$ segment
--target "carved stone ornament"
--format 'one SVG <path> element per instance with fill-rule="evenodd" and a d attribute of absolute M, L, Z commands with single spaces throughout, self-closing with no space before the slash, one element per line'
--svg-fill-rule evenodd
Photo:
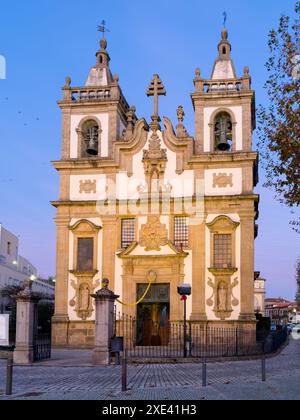
<path fill-rule="evenodd" d="M 177 109 L 178 124 L 176 128 L 176 134 L 178 138 L 185 138 L 189 137 L 189 135 L 183 123 L 185 115 L 185 114 L 184 110 L 182 106 L 179 106 Z"/>
<path fill-rule="evenodd" d="M 90 194 L 92 193 L 96 194 L 97 190 L 97 181 L 95 180 L 87 180 L 85 181 L 81 180 L 80 183 L 80 194 L 86 193 L 84 194 Z"/>
<path fill-rule="evenodd" d="M 239 300 L 234 296 L 233 291 L 238 285 L 239 283 L 238 279 L 236 278 L 232 281 L 230 277 L 221 275 L 222 276 L 216 276 L 215 280 L 209 279 L 208 286 L 212 288 L 213 292 L 211 296 L 207 301 L 207 305 L 214 308 L 214 312 L 217 318 L 224 320 L 229 319 L 233 311 L 233 307 L 237 307 L 239 304 Z"/>
<path fill-rule="evenodd" d="M 167 245 L 168 241 L 168 235 L 166 225 L 160 223 L 160 217 L 151 215 L 148 218 L 147 224 L 141 227 L 140 238 L 140 245 L 145 248 L 146 251 L 160 251 L 162 246 Z"/>
<path fill-rule="evenodd" d="M 159 135 L 155 132 L 153 132 L 149 141 L 149 148 L 148 150 L 144 150 L 143 160 L 167 160 L 167 152 L 166 150 L 161 148 L 161 141 Z"/>
<path fill-rule="evenodd" d="M 92 277 L 86 276 L 78 276 L 76 280 L 71 280 L 71 285 L 75 291 L 75 295 L 69 303 L 71 307 L 73 307 L 78 317 L 84 321 L 88 319 L 92 316 L 94 310 L 93 303 L 91 297 L 95 290 L 100 284 L 99 279 L 94 282 Z"/>
<path fill-rule="evenodd" d="M 216 172 L 213 176 L 213 188 L 222 188 L 233 187 L 233 174 L 228 175 L 225 173 L 219 173 L 218 175 Z"/>

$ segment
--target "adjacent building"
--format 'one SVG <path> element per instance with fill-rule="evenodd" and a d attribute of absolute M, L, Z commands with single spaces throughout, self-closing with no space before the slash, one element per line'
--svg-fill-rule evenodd
<path fill-rule="evenodd" d="M 278 326 L 286 326 L 290 322 L 297 323 L 297 302 L 292 302 L 282 298 L 267 298 L 265 304 L 266 302 L 266 316 L 270 318 L 272 323 Z"/>
<path fill-rule="evenodd" d="M 254 285 L 254 304 L 255 312 L 264 316 L 265 316 L 265 309 L 266 289 L 266 280 L 264 279 L 260 276 L 260 272 L 255 272 Z"/>
<path fill-rule="evenodd" d="M 159 75 L 153 75 L 146 96 L 154 98 L 154 111 L 150 121 L 138 117 L 136 108 L 129 105 L 121 89 L 118 75 L 112 75 L 106 39 L 102 38 L 96 56 L 96 64 L 91 68 L 86 83 L 81 87 L 72 87 L 71 77 L 67 78 L 59 105 L 62 112 L 62 158 L 53 163 L 60 176 L 60 196 L 53 204 L 56 208 L 57 242 L 56 307 L 53 322 L 53 344 L 59 346 L 94 346 L 95 307 L 91 295 L 101 287 L 101 278 L 110 279 L 110 288 L 119 296 L 118 311 L 136 318 L 136 343 L 143 345 L 143 337 L 137 331 L 144 331 L 144 336 L 159 335 L 168 321 L 182 321 L 183 307 L 176 288 L 184 282 L 192 285 L 192 295 L 188 302 L 188 318 L 200 324 L 221 327 L 239 326 L 255 331 L 256 325 L 254 301 L 254 242 L 257 235 L 258 197 L 254 190 L 258 180 L 258 153 L 252 149 L 252 134 L 256 124 L 255 109 L 255 93 L 252 89 L 249 68 L 245 67 L 242 75 L 238 77 L 231 53 L 232 48 L 227 30 L 223 30 L 217 47 L 218 53 L 210 78 L 203 78 L 200 69 L 196 69 L 192 99 L 195 127 L 193 136 L 189 134 L 184 124 L 184 107 L 173 108 L 178 120 L 175 128 L 169 118 L 165 117 L 162 124 L 159 112 L 159 95 L 166 95 L 166 89 Z M 140 302 L 150 284 L 150 291 Z"/>
<path fill-rule="evenodd" d="M 24 280 L 30 278 L 35 279 L 33 289 L 34 291 L 52 296 L 54 296 L 54 286 L 38 279 L 37 269 L 25 258 L 19 254 L 19 238 L 15 235 L 6 229 L 0 223 L 0 291 L 7 288 L 20 286 Z M 0 293 L 0 312 L 6 312 L 10 305 L 10 298 L 7 296 L 2 296 Z"/>

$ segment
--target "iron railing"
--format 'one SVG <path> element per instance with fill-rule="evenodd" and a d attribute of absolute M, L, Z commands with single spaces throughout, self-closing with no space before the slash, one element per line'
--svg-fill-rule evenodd
<path fill-rule="evenodd" d="M 188 322 L 186 340 L 184 340 L 184 327 L 183 322 L 170 322 L 160 323 L 151 321 L 145 322 L 141 325 L 132 317 L 123 315 L 116 318 L 115 329 L 116 336 L 123 337 L 128 359 L 171 359 L 184 358 L 185 354 L 190 358 L 212 359 L 216 358 L 237 357 L 252 356 L 266 354 L 276 352 L 287 340 L 288 334 L 286 329 L 275 333 L 271 333 L 265 338 L 259 338 L 256 331 L 243 328 L 221 328 L 209 327 L 197 322 Z"/>

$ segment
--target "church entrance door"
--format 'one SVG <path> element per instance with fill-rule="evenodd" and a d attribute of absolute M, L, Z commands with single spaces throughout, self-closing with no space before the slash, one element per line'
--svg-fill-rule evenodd
<path fill-rule="evenodd" d="M 150 290 L 144 301 L 138 305 L 137 312 L 137 346 L 164 346 L 168 345 L 170 336 L 170 327 L 169 323 L 170 317 L 170 302 L 169 298 L 170 294 L 170 285 L 152 285 Z M 142 296 L 146 289 L 147 285 L 138 285 L 138 299 Z"/>

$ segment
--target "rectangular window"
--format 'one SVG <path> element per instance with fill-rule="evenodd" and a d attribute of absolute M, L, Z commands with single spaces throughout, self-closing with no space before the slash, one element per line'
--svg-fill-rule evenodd
<path fill-rule="evenodd" d="M 11 253 L 11 242 L 8 242 L 7 245 L 7 255 L 9 255 L 10 257 Z"/>
<path fill-rule="evenodd" d="M 121 245 L 122 249 L 125 249 L 135 241 L 135 219 L 124 219 L 122 220 L 122 224 L 121 231 L 122 229 L 121 236 Z"/>
<path fill-rule="evenodd" d="M 214 236 L 214 268 L 231 268 L 232 266 L 232 235 L 228 234 L 217 234 L 215 235 Z"/>
<path fill-rule="evenodd" d="M 179 248 L 184 247 L 188 247 L 189 245 L 189 234 L 188 217 L 175 217 L 174 222 L 174 240 L 175 246 Z"/>
<path fill-rule="evenodd" d="M 94 270 L 94 266 L 93 262 L 94 258 L 94 239 L 92 238 L 79 238 L 78 241 L 77 265 L 77 270 L 80 272 L 90 272 Z"/>

